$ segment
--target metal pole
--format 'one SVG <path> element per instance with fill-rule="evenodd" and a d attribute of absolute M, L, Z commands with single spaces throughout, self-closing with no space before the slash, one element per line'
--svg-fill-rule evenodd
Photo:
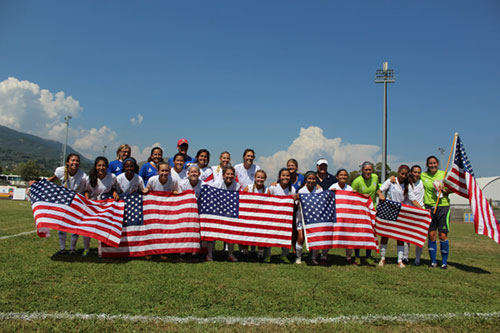
<path fill-rule="evenodd" d="M 382 162 L 381 179 L 381 183 L 385 182 L 386 177 L 387 161 L 387 82 L 384 82 L 384 105 L 383 126 L 383 134 L 382 155 Z"/>
<path fill-rule="evenodd" d="M 67 116 L 64 118 L 66 125 L 66 135 L 65 142 L 63 150 L 62 165 L 64 165 L 66 156 L 67 146 L 68 139 L 69 125 L 69 120 L 73 117 L 69 116 Z"/>

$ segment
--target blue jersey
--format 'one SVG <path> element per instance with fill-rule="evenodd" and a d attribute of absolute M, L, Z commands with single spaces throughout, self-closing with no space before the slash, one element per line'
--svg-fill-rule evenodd
<path fill-rule="evenodd" d="M 123 173 L 123 162 L 119 160 L 115 160 L 111 162 L 110 162 L 108 166 L 107 172 L 115 174 L 117 176 Z"/>
<path fill-rule="evenodd" d="M 304 182 L 304 176 L 302 175 L 303 174 L 297 173 L 297 177 L 295 183 L 292 184 L 292 185 L 296 190 L 297 191 L 303 186 Z"/>
<path fill-rule="evenodd" d="M 186 168 L 188 164 L 195 163 L 196 161 L 197 160 L 193 158 L 188 155 L 186 155 L 186 159 L 184 164 L 184 168 Z M 170 157 L 168 160 L 169 165 L 172 167 L 174 167 L 174 163 L 173 158 L 175 157 Z"/>
<path fill-rule="evenodd" d="M 150 163 L 152 162 L 146 162 L 141 168 L 139 172 L 139 176 L 141 176 L 144 182 L 145 187 L 150 177 L 157 175 L 158 173 L 157 169 Z"/>

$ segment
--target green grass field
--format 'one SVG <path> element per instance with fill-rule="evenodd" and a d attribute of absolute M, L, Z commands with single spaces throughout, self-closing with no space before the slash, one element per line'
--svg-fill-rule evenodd
<path fill-rule="evenodd" d="M 231 263 L 223 261 L 223 253 L 219 252 L 214 263 L 189 263 L 136 260 L 118 260 L 98 259 L 96 252 L 96 242 L 91 243 L 94 250 L 90 257 L 54 255 L 58 248 L 57 232 L 53 232 L 49 239 L 41 239 L 34 233 L 17 237 L 0 239 L 0 331 L 32 330 L 47 331 L 159 331 L 164 330 L 197 331 L 329 331 L 333 329 L 351 331 L 399 330 L 438 331 L 463 331 L 496 330 L 500 327 L 500 246 L 487 237 L 475 235 L 471 224 L 453 223 L 451 227 L 449 270 L 429 269 L 428 255 L 424 249 L 423 266 L 400 269 L 394 263 L 383 268 L 372 266 L 345 266 L 344 249 L 330 251 L 328 267 L 289 264 Z M 165 316 L 206 318 L 221 317 L 320 318 L 348 317 L 345 322 L 317 323 L 291 321 L 283 326 L 271 322 L 258 325 L 228 324 L 220 321 L 175 323 L 158 320 L 136 321 L 121 319 L 112 320 L 51 318 L 26 320 L 5 317 L 11 313 L 36 313 L 56 314 L 67 313 L 122 315 L 157 317 Z M 0 237 L 35 230 L 29 203 L 0 200 Z M 469 317 L 399 320 L 380 317 L 384 315 L 490 313 L 496 313 L 493 317 Z M 389 260 L 395 262 L 395 241 L 389 241 Z M 369 315 L 378 316 L 371 320 L 364 320 Z M 362 316 L 357 320 L 351 320 L 349 316 Z M 78 245 L 81 254 L 82 241 Z"/>

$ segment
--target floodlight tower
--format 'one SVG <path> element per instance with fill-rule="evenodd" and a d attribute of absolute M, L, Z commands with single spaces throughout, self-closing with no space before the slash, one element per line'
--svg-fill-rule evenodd
<path fill-rule="evenodd" d="M 62 161 L 62 165 L 65 165 L 66 152 L 67 148 L 68 136 L 69 126 L 69 122 L 72 117 L 68 115 L 69 116 L 65 116 L 64 119 L 66 126 L 66 137 L 64 146 L 63 151 Z"/>
<path fill-rule="evenodd" d="M 383 125 L 383 133 L 382 156 L 382 164 L 381 180 L 382 184 L 386 179 L 387 159 L 387 83 L 395 83 L 395 77 L 394 70 L 388 68 L 388 62 L 383 62 L 383 69 L 377 69 L 375 77 L 375 83 L 384 83 L 384 102 Z"/>

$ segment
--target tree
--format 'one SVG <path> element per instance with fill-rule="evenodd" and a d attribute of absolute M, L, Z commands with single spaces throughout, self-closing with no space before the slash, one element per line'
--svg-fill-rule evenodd
<path fill-rule="evenodd" d="M 382 165 L 381 161 L 380 163 L 379 161 L 378 163 L 376 163 L 374 172 L 378 175 L 380 181 L 381 181 Z M 391 176 L 397 176 L 397 172 L 391 170 L 390 166 L 387 163 L 386 168 L 386 175 L 385 179 L 387 179 Z"/>
<path fill-rule="evenodd" d="M 356 170 L 349 172 L 348 184 L 352 184 L 353 180 L 359 176 L 360 174 L 361 173 L 357 170 Z"/>
<path fill-rule="evenodd" d="M 17 171 L 20 176 L 26 181 L 35 180 L 40 177 L 40 169 L 36 162 L 37 161 L 31 160 L 24 163 L 22 163 L 18 164 Z"/>

